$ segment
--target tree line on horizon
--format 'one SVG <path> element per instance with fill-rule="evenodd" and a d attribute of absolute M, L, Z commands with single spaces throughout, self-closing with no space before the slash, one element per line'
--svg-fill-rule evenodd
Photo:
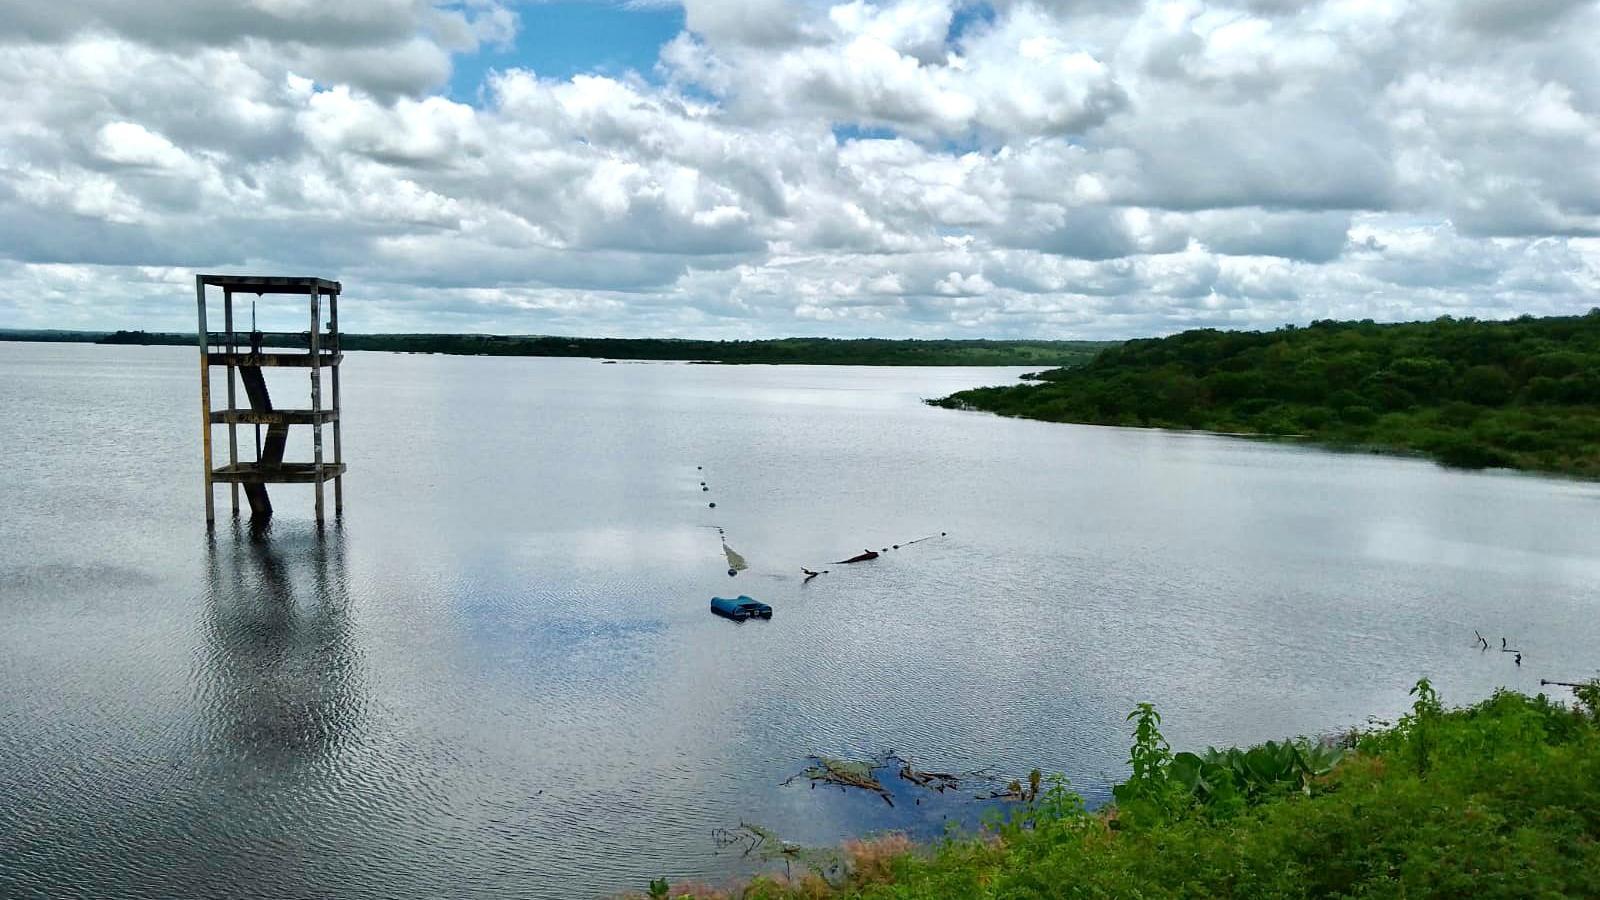
<path fill-rule="evenodd" d="M 753 340 L 709 340 L 654 338 L 592 338 L 528 335 L 445 334 L 415 333 L 378 334 L 342 333 L 341 344 L 343 350 L 505 356 L 576 357 L 628 360 L 769 364 L 932 366 L 1033 365 L 1065 366 L 1083 363 L 1114 342 L 1029 340 L 830 338 L 811 337 Z M 121 330 L 98 339 L 99 344 L 194 345 L 196 338 L 191 334 Z M 305 347 L 306 335 L 268 334 L 264 344 L 276 347 Z"/>

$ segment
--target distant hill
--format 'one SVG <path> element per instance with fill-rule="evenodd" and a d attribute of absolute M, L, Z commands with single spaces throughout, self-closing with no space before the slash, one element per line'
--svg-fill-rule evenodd
<path fill-rule="evenodd" d="M 1430 322 L 1382 325 L 1371 322 L 1318 321 L 1303 329 L 1290 326 L 1271 332 L 1191 331 L 1161 339 L 1136 340 L 1105 350 L 1083 366 L 1043 373 L 1036 384 L 964 391 L 932 403 L 1050 421 L 1304 436 L 1329 443 L 1421 452 L 1445 464 L 1463 467 L 1502 466 L 1600 477 L 1600 308 L 1580 317 L 1522 318 L 1501 323 L 1445 318 Z"/>
<path fill-rule="evenodd" d="M 767 364 L 922 366 L 1070 366 L 1082 363 L 1115 342 L 1055 341 L 925 340 L 801 338 L 737 341 L 436 334 L 348 334 L 341 335 L 344 350 L 508 356 L 580 357 L 610 359 Z M 97 338 L 101 344 L 194 345 L 194 334 L 120 331 Z M 305 337 L 269 338 L 268 345 L 305 347 Z"/>

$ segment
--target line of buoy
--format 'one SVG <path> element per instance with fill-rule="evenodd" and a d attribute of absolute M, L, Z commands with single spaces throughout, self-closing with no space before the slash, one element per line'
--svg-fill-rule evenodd
<path fill-rule="evenodd" d="M 877 559 L 883 554 L 895 550 L 900 550 L 913 544 L 939 537 L 948 536 L 947 532 L 942 531 L 937 534 L 929 535 L 909 541 L 894 544 L 889 547 L 882 547 L 878 552 L 866 547 L 862 553 L 847 559 L 837 560 L 832 564 L 844 565 L 871 561 Z M 802 567 L 802 572 L 806 573 L 807 582 L 817 574 L 808 569 Z"/>
<path fill-rule="evenodd" d="M 1514 662 L 1516 666 L 1520 667 L 1522 662 L 1522 652 L 1518 649 L 1509 647 L 1507 638 L 1501 636 L 1501 643 L 1500 652 L 1514 654 Z M 1490 645 L 1486 638 L 1476 629 L 1473 630 L 1476 637 L 1475 645 L 1480 647 L 1480 652 L 1485 652 L 1490 649 Z"/>
<path fill-rule="evenodd" d="M 878 558 L 881 553 L 897 550 L 940 537 L 948 536 L 948 532 L 941 531 L 936 534 L 925 535 L 914 539 L 893 544 L 878 551 L 867 550 L 855 557 L 839 561 L 835 564 L 862 562 Z M 739 564 L 744 562 L 743 557 L 729 547 L 726 540 L 726 532 L 720 526 L 712 525 L 707 527 L 716 528 L 721 539 L 721 546 L 729 562 L 728 576 L 736 577 L 741 568 L 748 568 Z M 807 583 L 821 574 L 829 574 L 827 569 L 815 570 L 802 566 L 803 583 Z M 708 481 L 701 480 L 699 484 L 703 492 L 710 492 Z M 717 503 L 711 500 L 708 504 L 708 509 L 717 509 Z M 697 471 L 704 472 L 704 465 L 696 465 Z"/>
<path fill-rule="evenodd" d="M 707 527 L 715 528 L 718 532 L 722 549 L 728 563 L 727 575 L 734 577 L 742 570 L 749 567 L 742 555 L 727 545 L 726 532 L 721 526 L 713 525 Z M 699 482 L 702 492 L 709 492 L 709 487 L 707 482 L 703 480 Z M 708 503 L 708 509 L 717 509 L 717 503 L 713 501 Z M 697 471 L 704 471 L 703 465 L 697 465 Z"/>

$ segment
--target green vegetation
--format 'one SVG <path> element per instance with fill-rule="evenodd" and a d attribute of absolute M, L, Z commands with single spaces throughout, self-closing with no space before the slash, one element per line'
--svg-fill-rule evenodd
<path fill-rule="evenodd" d="M 110 335 L 107 331 L 82 331 L 47 329 L 0 329 L 0 341 L 67 343 L 91 343 L 100 341 Z"/>
<path fill-rule="evenodd" d="M 1070 366 L 1083 363 L 1112 343 L 1073 341 L 906 340 L 803 338 L 739 341 L 435 334 L 346 334 L 340 336 L 345 350 L 509 356 L 576 357 L 628 360 L 691 361 L 737 364 L 876 365 L 887 366 Z M 194 334 L 120 331 L 100 339 L 99 343 L 118 344 L 194 345 Z M 268 335 L 267 346 L 304 347 L 307 339 L 300 335 Z"/>
<path fill-rule="evenodd" d="M 1600 311 L 1583 316 L 1491 322 L 1449 319 L 1393 325 L 1324 321 L 1265 333 L 1197 330 L 1162 339 L 1136 340 L 1105 350 L 1083 366 L 1043 373 L 1036 384 L 965 391 L 932 403 L 1059 422 L 1200 429 L 1234 433 L 1299 435 L 1332 444 L 1420 452 L 1450 466 L 1507 467 L 1600 476 Z"/>
<path fill-rule="evenodd" d="M 1472 707 L 1447 711 L 1426 679 L 1413 688 L 1413 710 L 1392 726 L 1346 736 L 1338 746 L 1306 741 L 1271 743 L 1247 750 L 1171 753 L 1159 730 L 1160 716 L 1146 703 L 1136 709 L 1130 779 L 1117 787 L 1115 806 L 1091 813 L 1058 777 L 1040 797 L 973 836 L 951 836 L 934 848 L 917 849 L 899 835 L 844 846 L 851 863 L 843 876 L 762 877 L 731 891 L 654 882 L 652 896 L 904 900 L 928 898 L 1135 897 L 1600 897 L 1600 681 L 1577 690 L 1582 703 L 1573 707 L 1506 691 Z"/>

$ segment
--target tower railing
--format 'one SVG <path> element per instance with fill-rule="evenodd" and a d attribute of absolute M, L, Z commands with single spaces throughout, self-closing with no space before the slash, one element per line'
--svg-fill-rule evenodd
<path fill-rule="evenodd" d="M 319 524 L 325 520 L 324 484 L 333 480 L 335 517 L 342 514 L 342 478 L 345 472 L 340 417 L 340 335 L 338 327 L 339 282 L 319 278 L 236 275 L 196 275 L 206 519 L 209 526 L 215 521 L 214 484 L 229 483 L 233 515 L 239 515 L 241 489 L 255 519 L 271 517 L 273 509 L 266 485 L 273 483 L 311 483 L 315 492 L 315 516 Z M 268 332 L 236 329 L 233 298 L 238 294 L 303 296 L 308 300 L 310 329 L 304 332 Z M 310 374 L 310 408 L 281 408 L 274 406 L 263 369 L 304 367 Z M 291 425 L 308 426 L 312 432 L 312 460 L 284 460 Z M 208 288 L 222 289 L 223 331 L 208 331 Z M 218 366 L 226 368 L 226 408 L 213 409 L 210 386 L 212 368 Z M 227 427 L 228 464 L 213 465 L 213 427 Z M 237 428 L 242 425 L 255 426 L 254 453 L 242 460 Z M 331 425 L 333 435 L 332 460 L 324 458 L 323 428 Z M 322 386 L 324 368 L 331 378 L 331 405 L 324 406 Z M 243 387 L 248 406 L 238 406 L 237 387 Z M 323 300 L 327 301 L 325 326 Z"/>

